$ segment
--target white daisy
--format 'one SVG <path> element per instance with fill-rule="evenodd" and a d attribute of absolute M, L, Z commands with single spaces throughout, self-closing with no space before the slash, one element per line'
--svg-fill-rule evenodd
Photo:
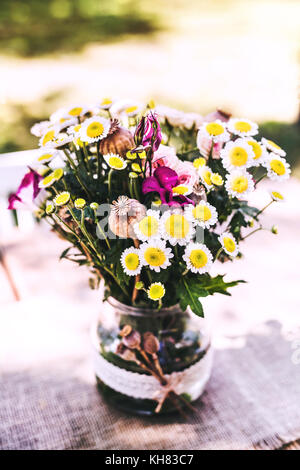
<path fill-rule="evenodd" d="M 221 151 L 220 155 L 222 159 L 223 166 L 229 171 L 237 169 L 245 169 L 249 167 L 253 166 L 253 160 L 255 155 L 252 146 L 249 145 L 245 139 L 239 138 L 234 141 L 229 141 Z"/>
<path fill-rule="evenodd" d="M 231 118 L 227 124 L 227 127 L 230 132 L 236 135 L 238 135 L 242 137 L 253 136 L 257 134 L 258 134 L 258 125 L 252 121 L 248 120 L 249 119 L 237 118 Z"/>
<path fill-rule="evenodd" d="M 81 136 L 79 134 L 81 128 L 81 124 L 77 124 L 79 123 L 76 124 L 71 126 L 67 129 L 67 133 L 70 135 L 72 135 L 76 137 L 77 137 Z"/>
<path fill-rule="evenodd" d="M 239 251 L 239 248 L 234 237 L 228 232 L 224 232 L 218 239 L 222 246 L 224 251 L 229 255 L 233 257 L 236 257 Z"/>
<path fill-rule="evenodd" d="M 46 132 L 51 125 L 51 122 L 49 121 L 42 121 L 38 123 L 37 123 L 32 126 L 30 130 L 31 134 L 32 134 L 37 137 L 42 137 Z"/>
<path fill-rule="evenodd" d="M 42 149 L 39 153 L 38 157 L 36 159 L 36 163 L 44 164 L 48 163 L 52 160 L 58 156 L 59 156 L 59 152 L 57 150 L 53 149 Z"/>
<path fill-rule="evenodd" d="M 174 245 L 178 244 L 182 246 L 186 245 L 190 241 L 193 236 L 195 232 L 191 218 L 191 217 L 187 211 L 183 211 L 180 209 L 166 211 L 162 216 L 160 222 L 160 226 L 161 234 L 164 239 L 169 241 L 170 244 Z"/>
<path fill-rule="evenodd" d="M 121 264 L 125 273 L 130 276 L 135 276 L 141 272 L 142 265 L 140 255 L 140 250 L 132 247 L 124 250 L 121 256 Z"/>
<path fill-rule="evenodd" d="M 248 172 L 240 170 L 236 170 L 233 172 L 228 174 L 226 178 L 225 188 L 229 194 L 233 196 L 238 198 L 240 197 L 244 197 L 254 190 L 254 183 L 252 177 Z"/>
<path fill-rule="evenodd" d="M 58 134 L 58 130 L 56 127 L 52 126 L 53 127 L 49 127 L 45 133 L 44 133 L 40 139 L 39 144 L 41 147 L 45 146 L 55 140 Z"/>
<path fill-rule="evenodd" d="M 156 272 L 160 272 L 161 269 L 165 269 L 171 265 L 170 260 L 174 255 L 173 254 L 171 248 L 167 248 L 165 241 L 159 240 L 154 240 L 149 242 L 141 244 L 140 249 L 141 263 L 144 265 L 149 266 L 150 269 Z"/>
<path fill-rule="evenodd" d="M 195 206 L 190 205 L 186 208 L 186 212 L 192 217 L 194 224 L 203 228 L 208 228 L 216 224 L 218 220 L 218 215 L 216 210 L 214 206 L 203 200 L 202 200 Z"/>
<path fill-rule="evenodd" d="M 144 242 L 152 240 L 160 236 L 160 230 L 159 223 L 160 219 L 159 212 L 154 210 L 149 209 L 146 214 L 147 215 L 134 225 L 134 230 L 136 235 L 138 239 Z"/>
<path fill-rule="evenodd" d="M 284 202 L 285 198 L 284 197 L 280 192 L 276 191 L 270 191 L 270 195 L 273 200 L 279 202 Z"/>
<path fill-rule="evenodd" d="M 98 104 L 99 108 L 102 109 L 108 110 L 114 103 L 114 100 L 112 98 L 106 97 L 105 96 Z"/>
<path fill-rule="evenodd" d="M 73 137 L 65 133 L 60 133 L 56 135 L 55 139 L 48 142 L 47 142 L 45 146 L 51 148 L 60 148 L 65 146 L 72 142 L 73 138 Z"/>
<path fill-rule="evenodd" d="M 285 159 L 276 154 L 271 152 L 265 162 L 264 165 L 267 169 L 267 174 L 268 176 L 271 180 L 280 181 L 288 179 L 291 173 L 290 166 L 286 161 Z"/>
<path fill-rule="evenodd" d="M 210 138 L 213 142 L 226 142 L 229 140 L 230 136 L 227 130 L 226 125 L 225 123 L 220 120 L 217 119 L 216 121 L 203 123 L 199 129 L 199 133 L 201 136 Z"/>
<path fill-rule="evenodd" d="M 183 254 L 183 259 L 186 263 L 187 267 L 191 272 L 199 274 L 203 274 L 209 271 L 212 265 L 213 261 L 212 253 L 210 251 L 204 244 L 196 243 L 190 243 L 185 249 L 184 256 Z"/>
<path fill-rule="evenodd" d="M 110 122 L 108 119 L 98 116 L 86 119 L 82 125 L 79 132 L 80 134 L 80 139 L 84 142 L 91 143 L 96 142 L 106 137 L 109 131 L 110 127 Z"/>
<path fill-rule="evenodd" d="M 154 282 L 156 283 L 152 283 L 147 290 L 147 296 L 152 300 L 156 301 L 161 299 L 165 294 L 165 289 L 164 285 L 160 282 Z"/>
<path fill-rule="evenodd" d="M 286 152 L 279 146 L 274 142 L 265 138 L 262 138 L 261 143 L 266 146 L 267 149 L 274 153 L 279 155 L 283 157 L 286 156 Z"/>
<path fill-rule="evenodd" d="M 261 143 L 252 138 L 247 138 L 245 139 L 247 143 L 247 144 L 251 146 L 254 153 L 253 161 L 252 162 L 252 166 L 257 166 L 261 164 L 266 160 L 267 154 L 266 147 Z"/>
<path fill-rule="evenodd" d="M 77 118 L 87 113 L 88 109 L 85 105 L 77 104 L 70 106 L 69 107 L 65 109 L 65 116 L 71 117 L 74 118 L 74 117 Z"/>
<path fill-rule="evenodd" d="M 213 188 L 213 184 L 211 180 L 212 172 L 210 168 L 207 166 L 205 165 L 201 167 L 198 170 L 199 175 L 203 183 L 207 190 Z"/>
<path fill-rule="evenodd" d="M 41 180 L 40 180 L 39 184 L 39 188 L 45 188 L 49 187 L 56 182 L 56 180 L 54 176 L 53 172 L 46 176 Z"/>
<path fill-rule="evenodd" d="M 131 100 L 120 100 L 118 101 L 117 101 L 111 106 L 110 111 L 111 115 L 115 118 L 130 117 L 136 116 L 142 112 L 145 108 L 145 105 L 139 102 Z"/>
<path fill-rule="evenodd" d="M 119 155 L 110 153 L 110 154 L 103 155 L 103 157 L 105 161 L 109 167 L 115 170 L 122 170 L 127 167 L 127 162 L 121 157 Z"/>

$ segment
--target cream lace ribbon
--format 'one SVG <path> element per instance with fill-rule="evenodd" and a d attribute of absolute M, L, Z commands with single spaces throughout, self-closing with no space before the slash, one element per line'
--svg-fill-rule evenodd
<path fill-rule="evenodd" d="M 164 393 L 164 387 L 154 377 L 134 372 L 121 368 L 109 362 L 97 350 L 94 346 L 93 351 L 93 358 L 95 374 L 102 381 L 111 388 L 118 392 L 134 398 L 145 399 L 156 399 L 159 395 Z M 196 400 L 202 393 L 211 373 L 213 351 L 211 347 L 209 347 L 204 357 L 196 363 L 180 372 L 174 372 L 170 375 L 166 374 L 165 376 L 168 381 L 168 387 L 171 387 L 177 394 L 188 393 L 192 400 Z"/>

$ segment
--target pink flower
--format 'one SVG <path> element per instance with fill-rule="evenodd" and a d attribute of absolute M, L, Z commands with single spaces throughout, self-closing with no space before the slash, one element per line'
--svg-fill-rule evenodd
<path fill-rule="evenodd" d="M 161 129 L 155 114 L 154 115 L 151 111 L 146 117 L 142 117 L 136 129 L 135 134 L 135 141 L 137 145 L 141 145 L 145 147 L 150 146 L 154 152 L 159 148 L 162 138 Z"/>
<path fill-rule="evenodd" d="M 9 202 L 8 209 L 28 209 L 32 210 L 35 206 L 33 202 L 36 199 L 40 192 L 39 183 L 42 178 L 35 170 L 30 169 L 30 171 L 25 174 L 17 191 L 9 197 L 8 202 Z"/>
<path fill-rule="evenodd" d="M 198 181 L 199 177 L 196 169 L 191 162 L 183 162 L 178 159 L 179 161 L 175 168 L 173 168 L 176 172 L 178 176 L 178 184 L 181 185 L 185 185 L 191 187 L 189 188 L 193 188 L 197 181 Z"/>
<path fill-rule="evenodd" d="M 155 152 L 152 161 L 152 168 L 156 168 L 160 166 L 168 166 L 169 168 L 173 168 L 174 167 L 178 164 L 179 160 L 173 147 L 166 146 L 164 145 L 160 145 L 159 149 Z"/>

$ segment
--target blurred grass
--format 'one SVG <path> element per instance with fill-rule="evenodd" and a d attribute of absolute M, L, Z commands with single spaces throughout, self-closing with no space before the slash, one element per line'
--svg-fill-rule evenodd
<path fill-rule="evenodd" d="M 129 35 L 150 34 L 159 29 L 158 18 L 154 11 L 146 12 L 140 8 L 141 3 L 137 0 L 9 0 L 0 0 L 0 29 L 1 53 L 26 57 L 40 56 L 44 54 L 79 52 L 87 43 L 96 42 L 115 41 Z"/>

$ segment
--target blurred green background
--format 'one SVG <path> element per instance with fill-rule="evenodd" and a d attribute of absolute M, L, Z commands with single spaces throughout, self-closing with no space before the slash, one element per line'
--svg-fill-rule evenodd
<path fill-rule="evenodd" d="M 0 153 L 36 147 L 37 141 L 28 131 L 35 121 L 44 119 L 59 106 L 79 100 L 94 102 L 105 96 L 130 97 L 142 100 L 152 98 L 157 102 L 204 114 L 219 106 L 238 115 L 256 120 L 262 124 L 264 134 L 286 148 L 295 173 L 299 175 L 300 147 L 299 104 L 298 95 L 300 20 L 300 1 L 290 0 L 281 1 L 257 0 L 163 0 L 25 0 L 0 0 L 0 70 L 1 74 L 0 95 Z"/>

